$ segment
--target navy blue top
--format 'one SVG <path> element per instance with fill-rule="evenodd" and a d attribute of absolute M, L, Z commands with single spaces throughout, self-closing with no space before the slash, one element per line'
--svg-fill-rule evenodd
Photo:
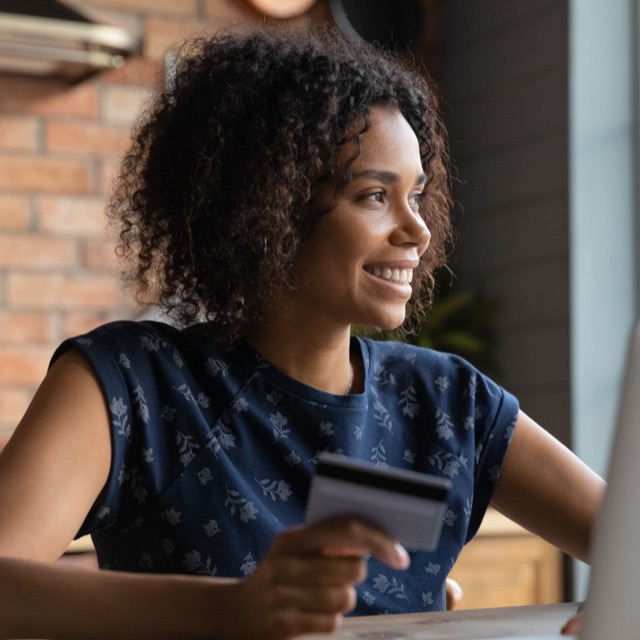
<path fill-rule="evenodd" d="M 367 580 L 359 587 L 356 614 L 389 613 L 444 609 L 444 582 L 463 545 L 473 537 L 485 513 L 515 425 L 518 408 L 516 399 L 460 358 L 401 343 L 352 338 L 352 347 L 363 359 L 365 378 L 363 394 L 332 395 L 310 387 L 275 369 L 244 341 L 225 352 L 195 334 L 155 322 L 115 322 L 63 343 L 52 359 L 73 347 L 80 349 L 95 369 L 111 413 L 112 463 L 108 481 L 78 534 L 91 533 L 101 567 L 118 570 L 244 577 L 252 573 L 277 533 L 301 522 L 317 452 L 326 450 L 377 463 L 411 469 L 450 478 L 453 484 L 440 542 L 436 552 L 410 551 L 413 560 L 408 571 L 395 571 L 371 558 Z"/>

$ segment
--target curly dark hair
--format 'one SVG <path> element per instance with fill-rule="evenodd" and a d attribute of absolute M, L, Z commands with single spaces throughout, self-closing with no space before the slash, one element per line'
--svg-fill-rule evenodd
<path fill-rule="evenodd" d="M 430 78 L 396 56 L 371 46 L 347 41 L 331 28 L 312 33 L 259 31 L 194 38 L 180 49 L 174 81 L 159 93 L 137 126 L 108 207 L 108 216 L 120 226 L 118 253 L 125 261 L 125 279 L 141 298 L 153 296 L 178 324 L 187 325 L 205 317 L 216 340 L 229 345 L 262 319 L 269 305 L 290 286 L 295 256 L 323 213 L 311 206 L 317 185 L 335 179 L 337 194 L 349 178 L 349 166 L 338 166 L 337 157 L 342 145 L 366 131 L 372 106 L 394 106 L 404 115 L 418 138 L 423 167 L 428 179 L 420 210 L 432 234 L 431 245 L 413 276 L 414 293 L 408 308 L 408 319 L 418 317 L 432 298 L 434 270 L 445 264 L 451 238 L 449 166 L 446 138 Z"/>

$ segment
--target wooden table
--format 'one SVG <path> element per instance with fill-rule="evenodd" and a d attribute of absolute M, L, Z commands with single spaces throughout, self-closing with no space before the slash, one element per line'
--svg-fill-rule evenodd
<path fill-rule="evenodd" d="M 330 638 L 334 640 L 360 639 L 365 638 L 372 640 L 478 640 L 503 637 L 520 637 L 559 634 L 561 627 L 577 610 L 577 603 L 517 607 L 467 610 L 454 612 L 422 613 L 383 616 L 385 615 L 348 618 L 340 631 L 331 636 L 314 634 L 303 637 L 307 640 L 326 640 Z"/>

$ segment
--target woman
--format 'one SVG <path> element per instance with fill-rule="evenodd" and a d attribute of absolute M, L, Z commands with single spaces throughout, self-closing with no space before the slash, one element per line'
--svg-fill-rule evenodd
<path fill-rule="evenodd" d="M 130 266 L 129 278 L 143 298 L 153 292 L 182 329 L 158 323 L 113 323 L 61 345 L 48 374 L 0 461 L 0 511 L 0 569 L 0 634 L 4 637 L 157 637 L 283 638 L 337 628 L 343 615 L 439 609 L 444 607 L 444 580 L 465 542 L 473 537 L 489 503 L 575 556 L 587 561 L 590 535 L 604 483 L 521 411 L 512 396 L 459 358 L 397 343 L 351 338 L 351 324 L 390 329 L 415 322 L 430 300 L 434 269 L 444 265 L 451 233 L 446 144 L 434 94 L 424 76 L 369 46 L 348 44 L 331 32 L 315 36 L 259 33 L 197 40 L 184 50 L 172 88 L 159 95 L 138 128 L 108 212 L 120 225 L 120 253 Z M 383 532 L 348 517 L 301 525 L 315 456 L 321 449 L 447 477 L 454 482 L 440 543 L 436 552 L 407 551 Z M 103 573 L 81 572 L 51 564 L 77 533 L 92 533 Z"/>

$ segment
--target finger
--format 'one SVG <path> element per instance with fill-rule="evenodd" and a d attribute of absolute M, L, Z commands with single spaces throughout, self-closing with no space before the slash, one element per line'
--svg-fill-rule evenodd
<path fill-rule="evenodd" d="M 367 563 L 361 556 L 348 555 L 350 556 L 329 557 L 322 555 L 315 556 L 289 556 L 274 560 L 274 573 L 281 584 L 297 585 L 302 587 L 317 584 L 356 584 L 365 580 L 367 573 Z"/>
<path fill-rule="evenodd" d="M 313 554 L 329 550 L 329 554 L 337 550 L 347 550 L 354 555 L 359 555 L 370 553 L 384 563 L 395 568 L 403 569 L 409 567 L 409 557 L 405 549 L 396 541 L 384 532 L 356 518 L 344 516 L 325 520 L 309 525 L 289 530 L 279 535 L 273 545 L 276 549 L 299 554 Z"/>
<path fill-rule="evenodd" d="M 566 635 L 576 635 L 581 632 L 582 626 L 582 614 L 578 613 L 569 619 L 565 624 L 561 630 L 561 634 Z"/>
<path fill-rule="evenodd" d="M 349 585 L 342 585 L 326 586 L 314 585 L 308 588 L 301 589 L 288 585 L 278 585 L 274 590 L 272 603 L 273 609 L 288 609 L 292 608 L 302 611 L 329 614 L 343 614 L 354 609 L 357 602 L 357 594 L 355 588 Z"/>

